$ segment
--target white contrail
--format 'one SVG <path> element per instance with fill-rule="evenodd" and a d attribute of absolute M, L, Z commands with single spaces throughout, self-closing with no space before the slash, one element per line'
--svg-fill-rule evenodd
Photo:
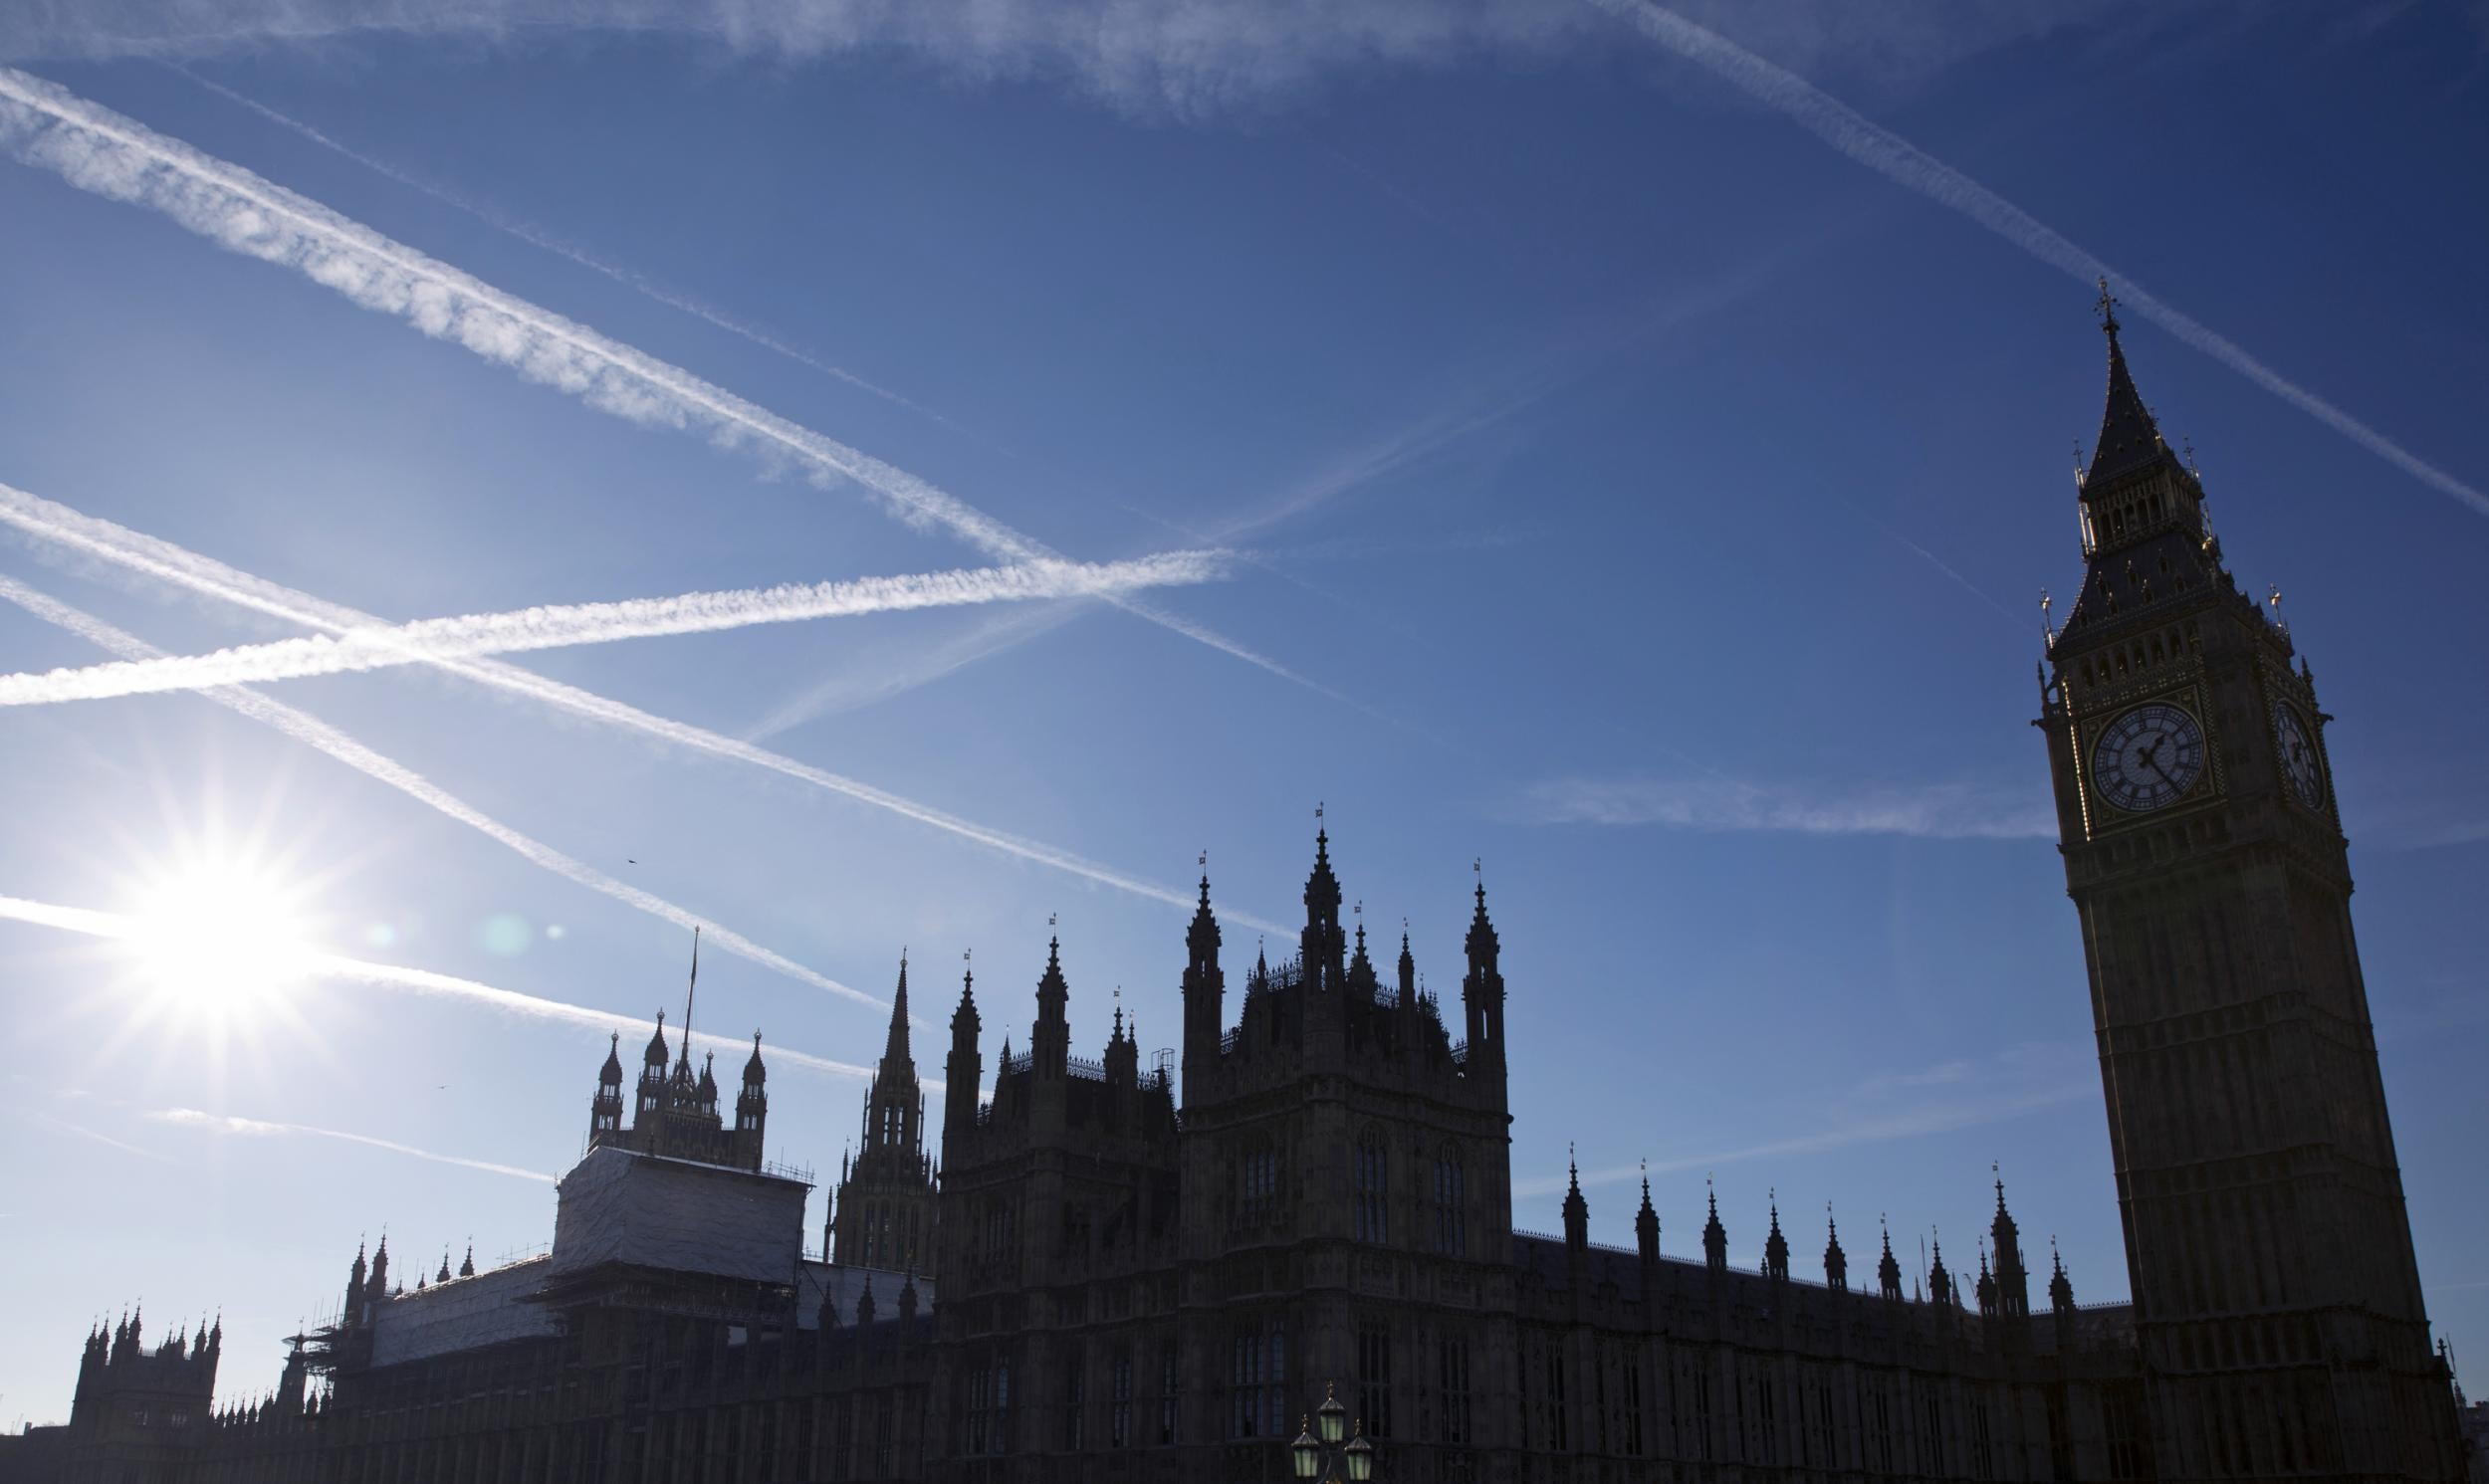
<path fill-rule="evenodd" d="M 506 846 L 531 863 L 682 929 L 702 928 L 715 946 L 818 988 L 886 1010 L 890 1001 L 828 977 L 649 892 L 616 879 L 507 825 L 320 719 L 244 688 L 218 686 L 203 692 L 212 700 L 342 762 Z M 144 661 L 161 653 L 133 636 L 12 578 L 0 574 L 0 599 L 126 659 Z"/>
<path fill-rule="evenodd" d="M 363 671 L 424 662 L 669 635 L 714 632 L 747 626 L 929 608 L 1091 596 L 1213 579 L 1224 573 L 1225 557 L 1217 552 L 1184 551 L 1107 564 L 1051 562 L 739 590 L 698 592 L 663 598 L 561 605 L 435 619 L 231 648 L 203 656 L 174 656 L 0 677 L 0 706 L 34 705 L 267 682 Z"/>
<path fill-rule="evenodd" d="M 2106 278 L 2116 289 L 2123 305 L 2413 477 L 2488 516 L 2489 495 L 2414 455 L 2389 438 L 2267 366 L 2234 342 L 2152 296 L 2137 282 L 1958 170 L 1936 159 L 1802 79 L 1689 19 L 1647 0 L 1588 0 L 1629 22 L 1668 50 L 1702 67 L 1803 126 L 1846 156 L 1973 221 L 2047 264 L 2087 284 Z"/>
<path fill-rule="evenodd" d="M 443 1154 L 368 1135 L 302 1124 L 255 1119 L 178 1107 L 151 1110 L 145 1116 L 154 1122 L 224 1134 L 258 1137 L 295 1135 L 316 1137 L 365 1146 L 440 1164 L 554 1184 L 556 1175 L 496 1163 Z"/>
<path fill-rule="evenodd" d="M 321 953 L 310 953 L 288 959 L 311 976 L 459 999 L 518 1016 L 633 1036 L 655 1029 L 654 1022 L 499 987 L 451 975 Z M 125 941 L 145 935 L 145 925 L 126 915 L 0 895 L 0 918 L 111 941 Z M 769 1059 L 843 1077 L 871 1078 L 872 1069 L 771 1044 L 764 1052 Z M 740 1039 L 695 1032 L 693 1040 L 714 1050 L 734 1051 L 750 1043 Z M 926 1090 L 939 1093 L 940 1084 L 928 1081 Z"/>
<path fill-rule="evenodd" d="M 550 233 L 346 145 L 314 126 L 177 64 L 166 63 L 167 67 L 204 89 L 369 170 L 460 211 L 504 233 L 620 284 L 649 299 L 696 318 L 777 354 L 949 427 L 960 427 L 951 418 L 780 339 L 691 297 L 672 291 L 632 270 L 619 267 Z"/>
<path fill-rule="evenodd" d="M 690 749 L 764 768 L 1076 877 L 1189 912 L 1195 908 L 1195 896 L 1131 877 L 1055 848 L 975 823 L 876 787 L 695 726 L 662 718 L 499 660 L 476 658 L 430 662 L 450 673 Z M 383 626 L 381 619 L 263 579 L 172 543 L 0 484 L 0 522 L 55 543 L 235 605 L 250 608 L 308 628 L 337 632 Z M 1257 930 L 1282 934 L 1293 931 L 1239 912 L 1234 920 Z"/>
<path fill-rule="evenodd" d="M 304 197 L 23 72 L 0 66 L 0 147 L 93 193 L 149 207 L 232 251 L 293 269 L 367 309 L 386 314 L 606 411 L 637 422 L 704 431 L 722 446 L 754 452 L 772 466 L 792 461 L 823 479 L 841 476 L 879 495 L 891 513 L 915 529 L 942 528 L 994 558 L 1018 563 L 1064 559 L 1060 553 L 912 474 L 748 402 L 684 370 L 484 283 Z M 1131 595 L 1110 595 L 1104 600 L 1294 683 L 1344 700 L 1264 655 Z"/>

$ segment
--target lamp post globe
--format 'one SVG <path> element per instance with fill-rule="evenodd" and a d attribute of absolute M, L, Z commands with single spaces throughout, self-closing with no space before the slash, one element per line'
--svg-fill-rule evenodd
<path fill-rule="evenodd" d="M 1298 1480 L 1313 1480 L 1320 1469 L 1322 1449 L 1309 1430 L 1302 1430 L 1291 1446 L 1293 1473 Z"/>
<path fill-rule="evenodd" d="M 1336 1399 L 1331 1387 L 1326 1383 L 1326 1397 L 1315 1413 L 1321 1443 L 1326 1446 L 1337 1446 L 1345 1434 L 1346 1411 Z"/>

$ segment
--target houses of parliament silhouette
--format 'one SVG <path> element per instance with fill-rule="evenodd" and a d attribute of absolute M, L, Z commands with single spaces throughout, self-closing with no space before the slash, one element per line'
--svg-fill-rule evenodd
<path fill-rule="evenodd" d="M 1975 1278 L 1935 1252 L 1924 1289 L 1908 1293 L 1888 1236 L 1865 1247 L 1857 1277 L 1836 1227 L 1803 1273 L 1773 1208 L 1760 1272 L 1732 1268 L 1715 1203 L 1696 1261 L 1664 1255 L 1646 1180 L 1630 1250 L 1592 1244 L 1578 1178 L 1561 1200 L 1561 1238 L 1513 1228 L 1504 979 L 1483 885 L 1472 902 L 1457 1007 L 1422 989 L 1405 937 L 1392 964 L 1344 929 L 1328 834 L 1317 833 L 1295 954 L 1246 969 L 1234 1002 L 1207 876 L 1185 942 L 1181 1051 L 1144 1059 L 1120 1012 L 1098 1059 L 1072 1054 L 1060 944 L 1050 946 L 1024 1050 L 1002 1040 L 989 1102 L 976 981 L 963 974 L 943 1074 L 954 1095 L 937 1150 L 927 1148 L 904 965 L 855 1160 L 839 1172 L 821 1261 L 804 1254 L 805 1180 L 764 1164 L 768 1072 L 757 1037 L 729 1118 L 713 1071 L 660 1021 L 628 1090 L 617 1036 L 590 1099 L 588 1153 L 563 1179 L 551 1251 L 484 1271 L 443 1263 L 409 1287 L 387 1248 L 355 1254 L 335 1319 L 297 1338 L 275 1391 L 244 1405 L 214 1401 L 220 1333 L 146 1343 L 135 1315 L 87 1338 L 71 1420 L 0 1442 L 0 1479 L 95 1484 L 637 1484 L 912 1480 L 989 1484 L 1279 1480 L 1292 1438 L 1332 1386 L 1394 1484 L 1613 1484 L 1650 1480 L 2455 1480 L 2464 1476 L 2449 1368 L 2431 1349 L 2348 905 L 2352 887 L 2313 677 L 2286 629 L 2237 588 L 2206 521 L 2199 478 L 2166 444 L 2134 386 L 2107 292 L 2108 406 L 2079 498 L 2087 572 L 2042 670 L 2040 715 L 2089 972 L 2133 1302 L 2083 1308 L 2061 1263 L 2026 1249 L 2001 1181 Z"/>

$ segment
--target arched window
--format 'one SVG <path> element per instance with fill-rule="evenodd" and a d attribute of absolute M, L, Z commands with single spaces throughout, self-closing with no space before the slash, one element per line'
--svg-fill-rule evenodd
<path fill-rule="evenodd" d="M 1457 1150 L 1447 1146 L 1439 1152 L 1435 1164 L 1433 1196 L 1434 1234 L 1435 1251 L 1451 1256 L 1463 1256 L 1466 1248 L 1466 1181 L 1464 1166 Z"/>
<path fill-rule="evenodd" d="M 1247 1143 L 1238 1163 L 1238 1213 L 1241 1220 L 1249 1222 L 1263 1220 L 1275 1210 L 1277 1201 L 1276 1151 L 1267 1140 L 1258 1140 Z"/>
<path fill-rule="evenodd" d="M 1388 1242 L 1388 1151 L 1380 1135 L 1370 1131 L 1360 1140 L 1355 1159 L 1355 1181 L 1357 1236 L 1360 1241 L 1381 1244 Z"/>

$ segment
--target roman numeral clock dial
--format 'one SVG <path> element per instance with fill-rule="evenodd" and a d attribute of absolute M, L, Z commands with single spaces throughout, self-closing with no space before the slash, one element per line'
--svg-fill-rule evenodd
<path fill-rule="evenodd" d="M 2142 813 L 2166 807 L 2185 795 L 2201 777 L 2204 764 L 2204 741 L 2200 724 L 2184 709 L 2167 703 L 2148 703 L 2125 712 L 2100 733 L 2094 742 L 2091 764 L 2093 784 L 2102 798 L 2123 812 Z"/>

